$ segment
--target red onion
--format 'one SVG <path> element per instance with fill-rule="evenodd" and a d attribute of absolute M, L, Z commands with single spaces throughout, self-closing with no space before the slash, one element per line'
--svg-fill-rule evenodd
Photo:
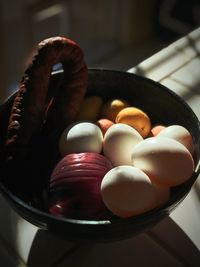
<path fill-rule="evenodd" d="M 88 152 L 86 153 L 75 153 L 66 155 L 56 166 L 52 173 L 50 181 L 50 199 L 49 212 L 55 215 L 79 219 L 92 219 L 96 220 L 101 219 L 106 219 L 109 213 L 102 200 L 100 188 L 101 182 L 105 174 L 112 168 L 111 164 L 107 158 L 100 154 Z"/>

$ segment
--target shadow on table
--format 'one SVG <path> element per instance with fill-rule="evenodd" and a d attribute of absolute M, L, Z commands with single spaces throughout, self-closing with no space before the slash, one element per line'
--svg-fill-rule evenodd
<path fill-rule="evenodd" d="M 1 212 L 0 219 L 0 256 L 0 266 L 10 267 L 23 267 L 24 265 L 23 261 L 19 255 L 17 241 L 18 233 L 17 229 L 18 221 L 18 216 L 9 205 L 5 199 L 0 195 L 0 214 Z"/>
<path fill-rule="evenodd" d="M 120 267 L 122 266 L 127 267 L 135 265 L 141 267 L 146 266 L 147 262 L 149 262 L 149 266 L 160 266 L 164 267 L 171 266 L 179 266 L 198 267 L 200 260 L 200 252 L 189 237 L 187 235 L 169 216 L 153 228 L 145 233 L 139 235 L 126 240 L 111 243 L 99 244 L 90 244 L 92 243 L 81 244 L 71 243 L 67 241 L 59 239 L 54 236 L 43 231 L 38 231 L 37 235 L 32 245 L 28 261 L 28 266 L 33 267 L 39 266 L 52 267 L 60 267 L 69 266 L 73 267 L 84 266 L 88 267 L 93 266 L 97 267 L 104 266 L 111 266 Z"/>
<path fill-rule="evenodd" d="M 70 242 L 52 235 L 45 231 L 41 230 L 35 231 L 34 227 L 25 221 L 20 219 L 16 214 L 2 198 L 1 200 L 1 230 L 0 235 L 6 242 L 5 247 L 16 262 L 12 267 L 17 267 L 22 266 L 20 258 L 17 257 L 17 252 L 24 250 L 25 261 L 29 267 L 43 266 L 48 267 L 81 266 L 106 266 L 112 266 L 114 260 L 115 267 L 121 267 L 122 261 L 124 267 L 133 266 L 133 262 L 137 266 L 145 267 L 148 260 L 151 266 L 173 267 L 181 265 L 191 267 L 199 266 L 200 258 L 200 252 L 194 243 L 182 229 L 168 216 L 150 230 L 137 236 L 133 237 L 129 239 L 112 243 L 98 244 L 93 244 L 89 243 L 83 244 Z M 175 266 L 170 261 L 176 262 Z M 149 255 L 153 255 L 151 260 Z"/>
<path fill-rule="evenodd" d="M 150 238 L 151 238 L 167 251 L 170 254 L 174 257 L 184 266 L 192 267 L 199 266 L 200 260 L 200 251 L 189 237 L 178 225 L 174 220 L 169 217 L 167 217 L 167 218 L 157 225 L 154 228 L 147 232 Z"/>

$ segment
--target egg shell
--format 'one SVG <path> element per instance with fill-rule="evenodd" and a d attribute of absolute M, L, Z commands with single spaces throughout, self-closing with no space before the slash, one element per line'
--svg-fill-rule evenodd
<path fill-rule="evenodd" d="M 111 121 L 112 120 L 101 118 L 103 119 L 99 119 L 96 123 L 97 125 L 101 130 L 103 135 L 105 135 L 106 131 L 115 123 Z"/>
<path fill-rule="evenodd" d="M 132 161 L 134 166 L 139 168 L 145 172 L 153 182 L 159 185 L 168 186 L 177 186 L 183 183 L 188 180 L 191 176 L 194 170 L 194 162 L 190 152 L 180 143 L 175 140 L 169 138 L 163 137 L 158 138 L 156 137 L 151 137 L 144 140 L 135 146 L 132 152 Z"/>
<path fill-rule="evenodd" d="M 143 138 L 147 137 L 151 129 L 151 123 L 150 119 L 147 114 L 140 109 L 135 107 L 129 107 L 122 109 L 118 114 L 115 121 L 117 123 L 124 123 L 129 125 L 137 130 Z"/>
<path fill-rule="evenodd" d="M 74 124 L 73 124 L 65 129 L 61 135 L 59 142 L 59 146 L 60 154 L 63 156 L 67 154 L 73 153 L 90 152 L 94 152 L 99 153 L 102 151 L 103 137 L 102 133 L 99 127 L 96 125 L 92 123 L 88 122 L 82 122 Z"/>
<path fill-rule="evenodd" d="M 102 118 L 106 118 L 112 121 L 115 121 L 115 119 L 118 113 L 124 108 L 129 106 L 129 105 L 126 100 L 120 99 L 113 99 L 103 104 L 101 111 L 101 113 L 100 113 Z"/>
<path fill-rule="evenodd" d="M 134 146 L 143 140 L 143 139 L 137 131 L 133 128 L 128 125 L 119 123 L 113 125 L 109 128 L 105 134 L 103 144 L 103 152 L 106 157 L 110 160 L 113 165 L 113 166 L 126 165 L 132 165 L 131 153 Z"/>
<path fill-rule="evenodd" d="M 133 216 L 139 214 L 143 213 L 156 207 L 157 203 L 155 189 L 147 175 L 139 169 L 132 166 L 119 166 L 114 168 L 107 172 L 102 181 L 101 186 L 102 198 L 105 204 L 110 211 L 114 214 L 120 217 L 124 218 Z"/>
<path fill-rule="evenodd" d="M 87 96 L 83 101 L 80 106 L 79 112 L 78 112 L 76 120 L 87 120 L 93 122 L 94 122 L 98 119 L 101 107 L 103 103 L 102 98 L 98 96 Z"/>
<path fill-rule="evenodd" d="M 171 138 L 181 143 L 189 150 L 192 155 L 194 151 L 194 149 L 193 140 L 191 135 L 189 131 L 184 127 L 180 125 L 171 125 L 162 130 L 157 136 L 158 137 L 166 137 Z"/>

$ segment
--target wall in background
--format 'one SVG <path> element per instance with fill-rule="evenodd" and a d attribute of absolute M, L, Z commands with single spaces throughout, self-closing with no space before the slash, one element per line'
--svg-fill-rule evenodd
<path fill-rule="evenodd" d="M 24 63 L 33 46 L 41 40 L 50 36 L 57 35 L 64 35 L 76 41 L 83 48 L 86 58 L 86 62 L 91 66 L 99 61 L 123 50 L 128 46 L 145 41 L 152 37 L 153 33 L 153 20 L 152 20 L 155 1 L 135 0 L 136 1 L 128 0 L 83 0 L 85 1 L 77 0 L 44 1 L 34 0 L 21 0 L 17 1 L 7 0 L 2 0 L 0 4 L 0 12 L 1 22 L 0 31 L 1 43 L 0 56 L 5 59 L 1 70 L 2 76 L 0 84 L 2 88 L 0 98 L 1 102 L 17 85 L 24 70 Z"/>

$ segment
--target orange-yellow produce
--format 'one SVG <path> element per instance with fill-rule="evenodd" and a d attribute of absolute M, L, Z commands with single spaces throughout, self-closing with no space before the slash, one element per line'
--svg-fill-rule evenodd
<path fill-rule="evenodd" d="M 115 123 L 124 123 L 129 125 L 136 129 L 140 134 L 143 138 L 147 137 L 151 129 L 151 123 L 150 119 L 146 113 L 140 109 L 135 107 L 129 107 L 122 109 L 118 114 L 115 121 L 117 122 Z"/>

